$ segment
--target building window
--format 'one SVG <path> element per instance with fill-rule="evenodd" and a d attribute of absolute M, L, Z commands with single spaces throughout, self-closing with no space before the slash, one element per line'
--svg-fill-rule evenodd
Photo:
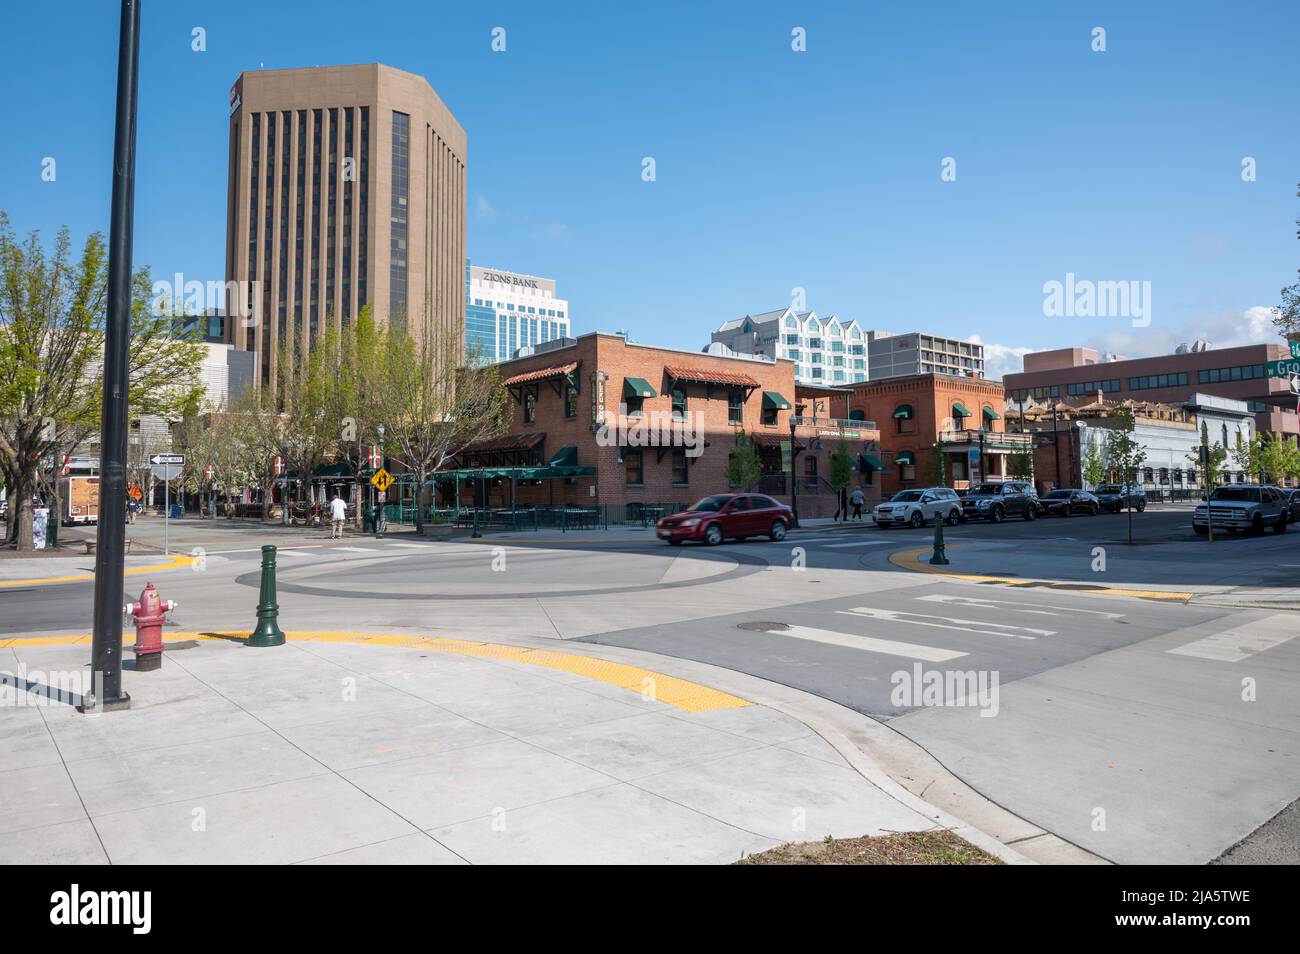
<path fill-rule="evenodd" d="M 530 393 L 524 396 L 523 407 L 523 419 L 525 423 L 532 423 L 535 419 L 535 413 L 536 397 Z"/>
<path fill-rule="evenodd" d="M 739 388 L 734 388 L 729 390 L 728 399 L 728 420 L 729 424 L 738 425 L 743 425 L 743 392 Z"/>
<path fill-rule="evenodd" d="M 390 276 L 390 314 L 404 314 L 407 302 L 408 202 L 409 180 L 409 115 L 394 111 L 392 115 L 392 194 L 390 214 L 391 228 L 390 247 L 391 253 Z"/>
<path fill-rule="evenodd" d="M 764 406 L 762 410 L 761 420 L 763 425 L 768 426 L 775 426 L 778 422 L 778 409 L 775 407 L 768 407 Z"/>
<path fill-rule="evenodd" d="M 684 387 L 679 385 L 671 390 L 672 416 L 674 420 L 685 420 L 687 415 L 687 395 Z"/>
<path fill-rule="evenodd" d="M 911 481 L 915 480 L 915 465 L 900 465 L 900 481 Z"/>
<path fill-rule="evenodd" d="M 689 481 L 687 461 L 686 453 L 684 448 L 673 448 L 672 453 L 672 481 L 675 486 L 686 486 Z"/>
<path fill-rule="evenodd" d="M 640 417 L 643 413 L 643 408 L 644 398 L 639 396 L 625 395 L 624 400 L 627 417 Z"/>
<path fill-rule="evenodd" d="M 804 467 L 805 470 L 804 481 L 806 487 L 812 489 L 816 488 L 818 481 L 818 458 L 810 453 L 804 457 L 805 462 Z"/>
<path fill-rule="evenodd" d="M 639 486 L 643 484 L 643 452 L 638 449 L 629 449 L 624 452 L 624 459 L 626 471 L 626 481 L 627 485 Z"/>
<path fill-rule="evenodd" d="M 578 411 L 578 389 L 572 384 L 566 384 L 565 389 L 565 417 L 569 419 L 576 418 Z"/>

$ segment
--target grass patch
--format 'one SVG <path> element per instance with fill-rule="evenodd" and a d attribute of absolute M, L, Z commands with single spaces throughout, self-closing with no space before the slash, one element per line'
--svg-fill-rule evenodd
<path fill-rule="evenodd" d="M 736 863 L 743 865 L 1001 865 L 1002 861 L 947 830 L 939 831 L 901 833 L 881 836 L 840 839 L 829 837 L 819 842 L 790 843 L 742 858 Z"/>

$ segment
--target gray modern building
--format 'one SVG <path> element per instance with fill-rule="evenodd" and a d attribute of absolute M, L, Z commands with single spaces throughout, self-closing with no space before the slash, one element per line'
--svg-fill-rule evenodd
<path fill-rule="evenodd" d="M 920 374 L 935 373 L 981 378 L 985 376 L 984 349 L 982 345 L 947 337 L 917 332 L 897 334 L 881 331 L 867 331 L 866 335 L 869 376 L 871 380 Z"/>

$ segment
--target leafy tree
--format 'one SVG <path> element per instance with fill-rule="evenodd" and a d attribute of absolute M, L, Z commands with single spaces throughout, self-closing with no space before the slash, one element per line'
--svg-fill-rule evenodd
<path fill-rule="evenodd" d="M 931 447 L 929 456 L 926 463 L 925 476 L 931 486 L 943 486 L 947 484 L 947 456 L 942 450 L 941 444 L 936 442 Z"/>
<path fill-rule="evenodd" d="M 1082 476 L 1090 490 L 1105 482 L 1107 471 L 1106 460 L 1100 443 L 1094 442 L 1089 442 L 1083 457 Z"/>
<path fill-rule="evenodd" d="M 1226 479 L 1226 475 L 1221 473 L 1226 464 L 1228 453 L 1221 443 L 1209 441 L 1207 422 L 1201 420 L 1201 449 L 1199 453 L 1186 455 L 1186 459 L 1195 466 L 1200 476 L 1206 498 L 1219 479 Z"/>
<path fill-rule="evenodd" d="M 834 490 L 839 491 L 849 486 L 852 480 L 853 466 L 853 461 L 844 442 L 839 441 L 829 459 L 830 468 L 829 481 Z"/>
<path fill-rule="evenodd" d="M 1008 462 L 1009 473 L 1014 478 L 1021 480 L 1032 480 L 1034 476 L 1034 455 L 1031 449 L 1026 448 L 1014 451 L 1009 455 Z"/>
<path fill-rule="evenodd" d="M 730 488 L 741 489 L 749 488 L 761 478 L 761 460 L 756 446 L 748 435 L 742 430 L 737 432 L 734 445 L 724 472 Z"/>
<path fill-rule="evenodd" d="M 55 452 L 71 453 L 84 444 L 96 443 L 102 410 L 104 337 L 107 320 L 107 253 L 102 234 L 90 234 L 78 259 L 72 260 L 70 232 L 61 228 L 49 253 L 34 230 L 21 243 L 14 235 L 7 215 L 0 211 L 0 475 L 9 493 L 8 544 L 24 551 L 33 548 L 31 503 L 36 490 L 38 461 Z M 132 276 L 128 371 L 128 404 L 131 417 L 154 415 L 170 421 L 196 408 L 202 390 L 198 374 L 204 351 L 192 331 L 185 331 L 167 310 L 150 308 L 150 279 L 146 269 Z"/>
<path fill-rule="evenodd" d="M 1145 461 L 1146 447 L 1138 442 L 1134 436 L 1136 424 L 1132 406 L 1125 404 L 1116 409 L 1111 418 L 1116 424 L 1106 435 L 1106 457 L 1112 470 L 1118 474 L 1124 484 L 1135 485 L 1139 469 Z M 1132 545 L 1132 496 L 1126 494 L 1128 518 L 1128 542 Z"/>

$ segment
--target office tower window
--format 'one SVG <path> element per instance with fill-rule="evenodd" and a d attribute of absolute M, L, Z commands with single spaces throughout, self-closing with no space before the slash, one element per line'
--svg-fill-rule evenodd
<path fill-rule="evenodd" d="M 287 309 L 288 245 L 290 197 L 290 167 L 292 135 L 291 121 L 292 112 L 284 111 L 281 115 L 280 202 L 278 260 L 279 259 L 278 272 L 278 319 L 279 341 L 285 341 L 287 336 Z"/>
<path fill-rule="evenodd" d="M 367 282 L 368 270 L 367 248 L 368 236 L 368 198 L 369 156 L 368 144 L 369 138 L 369 113 L 367 105 L 360 108 L 360 140 L 359 185 L 358 262 L 358 290 L 357 307 L 358 311 L 367 304 L 368 296 Z"/>
<path fill-rule="evenodd" d="M 337 222 L 338 174 L 339 170 L 338 155 L 338 108 L 328 108 L 329 125 L 327 166 L 328 172 L 328 182 L 326 220 L 327 227 L 326 238 L 326 290 L 325 295 L 326 315 L 335 315 L 334 305 L 336 270 L 335 258 L 337 246 Z"/>
<path fill-rule="evenodd" d="M 354 181 L 357 173 L 354 145 L 354 109 L 348 106 L 344 111 L 344 165 L 342 236 L 342 320 L 349 321 L 352 315 L 351 285 L 352 271 L 352 237 Z"/>
<path fill-rule="evenodd" d="M 404 312 L 407 304 L 408 193 L 409 185 L 409 115 L 395 111 L 392 115 L 392 188 L 391 223 L 390 313 Z"/>
<path fill-rule="evenodd" d="M 302 325 L 303 309 L 303 294 L 305 258 L 304 254 L 305 240 L 304 232 L 305 224 L 306 190 L 306 110 L 298 110 L 296 114 L 297 154 L 295 193 L 294 286 L 294 315 L 295 335 L 299 334 Z"/>
<path fill-rule="evenodd" d="M 321 109 L 313 109 L 312 181 L 311 185 L 312 227 L 309 270 L 310 276 L 310 285 L 308 301 L 309 317 L 309 340 L 315 341 L 317 335 L 320 304 L 319 273 L 321 220 L 322 203 L 321 198 L 322 123 L 323 118 Z"/>

